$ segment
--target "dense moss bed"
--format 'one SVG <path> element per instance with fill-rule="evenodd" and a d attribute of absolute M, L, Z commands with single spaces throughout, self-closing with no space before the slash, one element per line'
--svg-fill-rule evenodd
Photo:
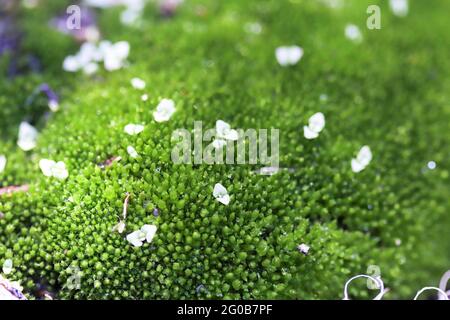
<path fill-rule="evenodd" d="M 386 1 L 348 1 L 340 8 L 331 8 L 322 1 L 237 0 L 217 1 L 186 0 L 171 17 L 162 17 L 154 2 L 147 3 L 139 26 L 124 26 L 120 21 L 121 7 L 95 11 L 103 39 L 130 42 L 129 66 L 113 72 L 102 70 L 92 76 L 62 70 L 63 58 L 78 51 L 80 43 L 56 30 L 47 22 L 69 5 L 63 1 L 43 1 L 35 8 L 21 8 L 15 18 L 22 35 L 20 51 L 13 56 L 7 54 L 0 56 L 0 153 L 8 156 L 5 171 L 0 174 L 0 187 L 29 185 L 29 191 L 0 195 L 0 264 L 11 258 L 14 267 L 8 278 L 20 281 L 29 297 L 42 297 L 42 288 L 59 298 L 138 299 L 175 298 L 237 298 L 340 299 L 345 281 L 355 274 L 366 273 L 370 265 L 377 265 L 389 292 L 385 298 L 409 298 L 424 285 L 436 285 L 440 276 L 450 266 L 450 147 L 450 72 L 449 1 L 410 1 L 410 13 L 405 17 L 393 16 Z M 280 166 L 288 169 L 271 176 L 254 174 L 261 165 L 181 165 L 171 162 L 172 132 L 178 128 L 193 129 L 194 121 L 202 121 L 205 127 L 213 128 L 219 118 L 237 128 L 280 129 Z M 25 152 L 16 146 L 19 123 L 25 120 L 35 125 L 39 132 L 36 149 Z M 275 48 L 284 45 L 300 45 L 305 55 L 296 66 L 281 67 L 275 58 Z M 66 181 L 43 176 L 38 164 L 42 158 L 64 161 L 70 174 Z M 159 228 L 152 242 L 134 248 L 124 237 L 144 224 L 154 224 Z M 315 112 L 323 112 L 327 123 L 319 138 L 310 141 L 303 137 L 303 127 Z M 29 97 L 41 83 L 47 83 L 60 96 L 60 111 L 50 113 L 45 95 L 39 94 L 31 102 Z M 158 123 L 153 120 L 153 112 L 162 98 L 174 99 L 177 110 L 169 122 Z M 364 171 L 354 174 L 349 163 L 363 145 L 370 145 L 374 159 Z M 24 66 L 30 54 L 40 60 L 41 70 L 33 73 L 25 66 L 19 76 L 6 76 L 9 64 L 14 57 Z M 368 4 L 380 4 L 383 24 L 379 31 L 365 28 Z M 223 183 L 232 198 L 228 206 L 219 203 L 212 195 L 214 184 Z M 125 233 L 110 231 L 119 222 L 126 193 L 130 194 Z M 349 22 L 359 26 L 364 40 L 356 44 L 345 37 L 344 30 Z M 351 288 L 352 297 L 368 298 L 375 294 L 360 283 Z M 145 130 L 137 136 L 127 135 L 122 128 L 129 123 L 145 124 Z M 136 76 L 146 81 L 145 91 L 134 89 L 129 81 Z M 80 287 L 68 286 L 74 269 L 80 270 Z M 122 159 L 104 168 L 98 165 L 115 156 Z M 311 248 L 305 256 L 296 247 L 303 242 Z M 131 144 L 140 155 L 134 159 L 126 151 Z M 428 168 L 431 160 L 437 167 Z"/>

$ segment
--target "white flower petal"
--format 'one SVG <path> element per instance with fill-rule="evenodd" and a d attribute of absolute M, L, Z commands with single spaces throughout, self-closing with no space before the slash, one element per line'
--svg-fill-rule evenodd
<path fill-rule="evenodd" d="M 237 131 L 233 129 L 231 129 L 225 136 L 226 139 L 229 140 L 235 141 L 238 140 L 239 136 Z"/>
<path fill-rule="evenodd" d="M 83 70 L 84 74 L 89 75 L 91 75 L 97 72 L 99 67 L 97 63 L 93 62 L 91 62 L 87 64 L 83 67 Z"/>
<path fill-rule="evenodd" d="M 409 4 L 408 0 L 390 0 L 389 4 L 392 11 L 396 16 L 403 17 L 407 16 L 409 9 Z"/>
<path fill-rule="evenodd" d="M 0 155 L 0 173 L 2 173 L 5 169 L 7 163 L 7 159 L 5 155 Z"/>
<path fill-rule="evenodd" d="M 365 165 L 361 164 L 357 159 L 352 159 L 351 162 L 351 167 L 353 172 L 357 173 L 363 171 L 365 169 Z"/>
<path fill-rule="evenodd" d="M 226 146 L 227 142 L 225 140 L 221 139 L 215 139 L 212 144 L 215 147 L 213 148 L 219 149 L 224 148 L 222 147 Z"/>
<path fill-rule="evenodd" d="M 359 27 L 353 24 L 348 24 L 345 29 L 345 36 L 352 41 L 357 42 L 361 42 L 362 40 L 362 35 L 360 30 Z"/>
<path fill-rule="evenodd" d="M 138 157 L 138 153 L 137 152 L 132 146 L 128 146 L 127 149 L 128 154 L 133 158 L 137 158 Z"/>
<path fill-rule="evenodd" d="M 305 255 L 307 255 L 310 249 L 310 246 L 307 245 L 303 243 L 301 244 L 296 248 L 300 251 L 298 252 L 300 252 L 304 254 Z"/>
<path fill-rule="evenodd" d="M 6 275 L 11 273 L 13 268 L 13 261 L 10 259 L 6 259 L 3 264 L 2 269 L 3 273 L 6 274 Z"/>
<path fill-rule="evenodd" d="M 113 233 L 114 231 L 118 231 L 119 234 L 123 233 L 124 230 L 126 226 L 125 222 L 121 220 L 118 224 L 113 227 L 112 229 Z"/>
<path fill-rule="evenodd" d="M 126 240 L 132 244 L 133 246 L 138 247 L 142 246 L 145 239 L 145 235 L 141 230 L 137 230 L 127 235 Z"/>
<path fill-rule="evenodd" d="M 297 64 L 302 57 L 304 52 L 302 48 L 298 46 L 281 46 L 283 47 L 278 47 L 275 51 L 275 55 L 278 62 L 281 66 L 291 66 Z"/>
<path fill-rule="evenodd" d="M 84 42 L 81 46 L 79 51 L 77 55 L 78 63 L 79 61 L 80 66 L 85 66 L 90 63 L 90 62 L 99 60 L 99 56 L 101 55 L 95 44 L 90 42 Z"/>
<path fill-rule="evenodd" d="M 114 51 L 115 56 L 122 60 L 124 60 L 128 57 L 130 49 L 129 43 L 126 41 L 118 41 L 120 42 L 116 42 L 112 47 Z"/>
<path fill-rule="evenodd" d="M 66 179 L 69 175 L 68 171 L 64 162 L 60 161 L 53 166 L 52 170 L 52 174 L 55 178 L 63 180 Z"/>
<path fill-rule="evenodd" d="M 217 120 L 216 123 L 216 132 L 219 137 L 223 138 L 231 128 L 231 126 L 227 123 L 222 120 Z"/>
<path fill-rule="evenodd" d="M 151 243 L 156 233 L 157 229 L 158 228 L 154 225 L 145 225 L 141 227 L 141 231 L 145 233 L 145 238 L 148 243 Z"/>
<path fill-rule="evenodd" d="M 56 162 L 52 160 L 46 159 L 41 159 L 39 163 L 39 166 L 42 172 L 45 176 L 50 177 L 53 175 L 53 167 L 55 166 Z"/>
<path fill-rule="evenodd" d="M 222 184 L 218 183 L 216 183 L 214 187 L 213 194 L 213 195 L 216 199 L 216 200 L 225 205 L 228 205 L 230 201 L 230 197 L 226 189 Z"/>
<path fill-rule="evenodd" d="M 104 58 L 104 66 L 107 71 L 114 71 L 119 69 L 122 68 L 123 64 L 122 60 L 116 56 L 112 53 L 107 53 Z"/>
<path fill-rule="evenodd" d="M 143 125 L 135 124 L 129 124 L 125 126 L 124 129 L 125 132 L 130 135 L 136 135 L 140 133 L 144 130 L 144 126 Z"/>
<path fill-rule="evenodd" d="M 162 99 L 158 105 L 155 112 L 153 113 L 154 119 L 157 122 L 164 122 L 169 120 L 172 116 L 176 110 L 174 101 L 170 99 Z"/>
<path fill-rule="evenodd" d="M 68 72 L 74 72 L 78 71 L 81 67 L 80 62 L 79 62 L 77 57 L 72 55 L 66 56 L 63 62 L 63 70 L 67 71 Z"/>
<path fill-rule="evenodd" d="M 366 166 L 371 162 L 372 158 L 372 154 L 371 150 L 369 146 L 363 146 L 360 150 L 356 158 L 358 162 L 365 166 Z"/>
<path fill-rule="evenodd" d="M 318 112 L 309 118 L 309 124 L 308 126 L 310 130 L 316 132 L 316 133 L 320 133 L 323 129 L 325 126 L 325 118 L 323 114 L 324 113 Z"/>
<path fill-rule="evenodd" d="M 235 141 L 238 140 L 238 133 L 236 130 L 232 129 L 230 125 L 222 120 L 217 120 L 216 123 L 216 133 L 218 137 L 218 138 Z"/>
<path fill-rule="evenodd" d="M 20 148 L 25 151 L 28 151 L 36 147 L 36 142 L 38 134 L 38 131 L 32 126 L 28 123 L 26 122 L 22 122 L 19 127 L 18 141 L 17 143 Z"/>
<path fill-rule="evenodd" d="M 136 89 L 141 90 L 145 89 L 146 85 L 145 81 L 139 78 L 132 78 L 131 81 L 132 86 Z"/>
<path fill-rule="evenodd" d="M 311 130 L 308 126 L 304 126 L 304 136 L 305 138 L 311 140 L 311 139 L 315 139 L 320 135 L 316 132 Z"/>

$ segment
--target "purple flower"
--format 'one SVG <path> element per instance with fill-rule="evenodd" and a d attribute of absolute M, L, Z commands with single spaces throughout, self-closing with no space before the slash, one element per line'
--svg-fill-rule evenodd
<path fill-rule="evenodd" d="M 43 83 L 36 88 L 31 95 L 27 98 L 26 105 L 31 105 L 35 99 L 38 94 L 43 93 L 47 96 L 48 101 L 48 105 L 51 111 L 55 112 L 59 110 L 59 98 L 57 94 L 53 91 L 47 83 Z"/>
<path fill-rule="evenodd" d="M 99 39 L 99 31 L 96 25 L 96 19 L 94 11 L 86 7 L 81 7 L 80 14 L 80 28 L 70 29 L 67 26 L 67 22 L 70 17 L 69 13 L 65 13 L 54 18 L 50 21 L 51 25 L 55 27 L 59 31 L 66 34 L 72 35 L 76 39 L 81 42 L 88 41 L 95 41 Z"/>
<path fill-rule="evenodd" d="M 19 50 L 21 36 L 14 24 L 14 20 L 11 17 L 7 16 L 5 17 L 1 17 L 0 22 L 0 56 L 8 52 L 13 54 Z"/>
<path fill-rule="evenodd" d="M 59 108 L 59 98 L 53 90 L 52 90 L 48 84 L 44 83 L 45 84 L 41 84 L 38 88 L 38 92 L 42 92 L 46 94 L 47 95 L 49 108 L 54 112 L 58 110 Z"/>

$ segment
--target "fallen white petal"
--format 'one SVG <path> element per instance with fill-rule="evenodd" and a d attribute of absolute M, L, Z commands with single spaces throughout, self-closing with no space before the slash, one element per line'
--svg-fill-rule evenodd
<path fill-rule="evenodd" d="M 60 161 L 53 166 L 52 171 L 53 177 L 63 180 L 67 178 L 69 175 L 68 171 L 64 162 Z"/>
<path fill-rule="evenodd" d="M 320 135 L 317 132 L 313 131 L 308 127 L 310 126 L 305 126 L 303 127 L 304 131 L 304 136 L 305 138 L 311 140 L 311 139 L 315 139 Z"/>
<path fill-rule="evenodd" d="M 222 147 L 226 146 L 227 142 L 225 140 L 221 139 L 215 139 L 212 144 L 215 147 L 213 148 L 219 149 L 224 148 Z"/>
<path fill-rule="evenodd" d="M 138 153 L 137 152 L 132 146 L 128 146 L 127 149 L 128 154 L 133 158 L 137 158 L 138 157 Z"/>
<path fill-rule="evenodd" d="M 351 161 L 351 165 L 352 171 L 356 173 L 360 172 L 364 170 L 366 166 L 362 164 L 356 159 L 352 159 Z"/>
<path fill-rule="evenodd" d="M 216 200 L 225 205 L 228 205 L 230 201 L 230 197 L 226 189 L 222 184 L 218 183 L 216 183 L 214 187 L 213 194 L 213 195 L 216 199 Z"/>
<path fill-rule="evenodd" d="M 238 140 L 238 133 L 236 130 L 232 129 L 230 125 L 222 120 L 217 120 L 216 123 L 216 131 L 218 138 L 235 141 Z"/>
<path fill-rule="evenodd" d="M 36 147 L 36 142 L 38 135 L 38 131 L 32 126 L 28 123 L 26 122 L 22 122 L 19 127 L 18 141 L 17 143 L 20 148 L 25 151 L 28 151 Z"/>
<path fill-rule="evenodd" d="M 114 231 L 118 231 L 119 234 L 123 233 L 124 230 L 126 226 L 125 222 L 121 220 L 118 224 L 113 227 L 112 229 L 113 233 Z"/>
<path fill-rule="evenodd" d="M 81 67 L 80 62 L 79 62 L 77 57 L 72 55 L 70 55 L 65 58 L 63 62 L 63 70 L 67 71 L 68 72 L 74 72 L 78 71 Z"/>
<path fill-rule="evenodd" d="M 141 90 L 145 89 L 146 85 L 145 81 L 139 78 L 132 78 L 131 81 L 132 86 L 136 89 Z"/>
<path fill-rule="evenodd" d="M 316 132 L 316 133 L 320 133 L 323 129 L 325 126 L 325 118 L 323 113 L 319 112 L 309 118 L 309 125 L 308 125 L 310 130 Z"/>
<path fill-rule="evenodd" d="M 145 233 L 145 238 L 148 243 L 151 243 L 156 233 L 157 229 L 158 228 L 154 225 L 145 225 L 141 227 L 141 231 Z"/>
<path fill-rule="evenodd" d="M 0 155 L 0 173 L 2 173 L 5 169 L 7 163 L 7 159 L 5 155 Z"/>
<path fill-rule="evenodd" d="M 372 158 L 372 154 L 371 150 L 369 146 L 363 146 L 360 150 L 358 154 L 356 160 L 364 166 L 366 166 L 371 162 Z"/>
<path fill-rule="evenodd" d="M 142 246 L 145 239 L 145 232 L 144 234 L 141 230 L 137 230 L 127 235 L 126 240 L 132 244 L 133 246 L 138 247 Z"/>
<path fill-rule="evenodd" d="M 89 75 L 91 75 L 97 72 L 99 67 L 97 63 L 93 62 L 91 62 L 87 64 L 83 67 L 83 70 L 84 74 Z"/>
<path fill-rule="evenodd" d="M 3 264 L 2 269 L 3 273 L 6 274 L 6 275 L 11 273 L 13 268 L 13 261 L 10 259 L 6 259 Z"/>
<path fill-rule="evenodd" d="M 297 64 L 302 57 L 304 52 L 302 48 L 298 46 L 281 46 L 283 47 L 278 47 L 275 51 L 276 58 L 278 62 L 281 66 L 291 66 Z"/>
<path fill-rule="evenodd" d="M 41 159 L 39 163 L 39 166 L 42 172 L 45 176 L 50 177 L 53 175 L 53 167 L 56 163 L 55 161 L 47 159 Z"/>
<path fill-rule="evenodd" d="M 135 124 L 129 124 L 125 126 L 124 129 L 125 132 L 130 135 L 136 135 L 140 133 L 144 130 L 144 126 L 143 125 Z"/>
<path fill-rule="evenodd" d="M 157 122 L 164 122 L 169 120 L 172 116 L 176 110 L 174 101 L 170 99 L 162 99 L 158 105 L 155 112 L 153 113 L 154 119 Z"/>

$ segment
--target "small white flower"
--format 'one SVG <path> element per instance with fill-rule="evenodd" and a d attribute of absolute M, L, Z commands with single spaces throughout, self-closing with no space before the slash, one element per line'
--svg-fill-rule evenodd
<path fill-rule="evenodd" d="M 11 273 L 13 268 L 13 261 L 10 259 L 6 259 L 3 264 L 2 270 L 5 275 L 6 273 L 6 275 Z"/>
<path fill-rule="evenodd" d="M 0 155 L 0 173 L 2 173 L 5 169 L 7 163 L 7 159 L 5 155 Z"/>
<path fill-rule="evenodd" d="M 359 27 L 353 24 L 348 24 L 345 29 L 345 36 L 352 41 L 357 42 L 361 42 L 362 40 L 362 35 L 360 30 Z"/>
<path fill-rule="evenodd" d="M 213 195 L 216 199 L 216 200 L 225 205 L 228 205 L 230 201 L 230 197 L 226 189 L 222 184 L 218 183 L 216 183 L 214 187 L 213 194 Z"/>
<path fill-rule="evenodd" d="M 138 247 L 142 246 L 144 241 L 151 243 L 156 233 L 157 229 L 158 228 L 154 225 L 145 225 L 140 228 L 141 229 L 135 231 L 126 236 L 127 241 L 131 243 L 133 246 Z"/>
<path fill-rule="evenodd" d="M 32 126 L 28 123 L 26 122 L 22 122 L 19 127 L 18 141 L 17 143 L 20 148 L 25 151 L 28 151 L 36 147 L 36 142 L 38 134 L 38 131 Z"/>
<path fill-rule="evenodd" d="M 357 157 L 352 159 L 351 164 L 352 171 L 356 173 L 360 172 L 366 168 L 371 161 L 372 159 L 372 153 L 369 146 L 363 146 L 360 150 L 357 156 Z"/>
<path fill-rule="evenodd" d="M 137 158 L 138 157 L 138 153 L 137 152 L 132 146 L 128 146 L 127 149 L 128 154 L 133 158 Z"/>
<path fill-rule="evenodd" d="M 436 169 L 437 165 L 435 161 L 429 161 L 427 164 L 427 168 L 431 170 L 432 170 Z M 1 169 L 1 165 L 0 167 Z"/>
<path fill-rule="evenodd" d="M 307 245 L 303 243 L 301 244 L 297 247 L 297 250 L 301 253 L 305 255 L 307 255 L 310 249 L 310 246 Z"/>
<path fill-rule="evenodd" d="M 63 62 L 63 70 L 67 71 L 68 72 L 74 72 L 78 71 L 81 67 L 80 63 L 78 60 L 77 56 L 70 55 L 66 57 Z"/>
<path fill-rule="evenodd" d="M 158 105 L 155 112 L 153 113 L 154 119 L 157 122 L 164 122 L 169 120 L 172 116 L 176 110 L 174 101 L 170 99 L 162 99 Z"/>
<path fill-rule="evenodd" d="M 281 46 L 283 47 L 278 47 L 275 52 L 276 58 L 279 64 L 284 67 L 287 66 L 292 66 L 297 64 L 302 57 L 304 53 L 302 48 L 298 46 Z"/>
<path fill-rule="evenodd" d="M 97 72 L 99 67 L 97 63 L 93 62 L 88 62 L 83 68 L 83 70 L 84 74 L 89 75 L 91 75 Z"/>
<path fill-rule="evenodd" d="M 229 140 L 234 141 L 238 140 L 238 132 L 235 130 L 230 128 L 232 127 L 227 123 L 221 120 L 217 120 L 216 123 L 216 129 L 217 137 L 221 139 Z"/>
<path fill-rule="evenodd" d="M 140 133 L 144 130 L 144 126 L 143 125 L 135 124 L 129 124 L 125 126 L 124 129 L 125 132 L 130 135 L 136 135 Z"/>
<path fill-rule="evenodd" d="M 390 0 L 389 4 L 392 12 L 395 13 L 393 14 L 400 17 L 404 17 L 407 16 L 409 9 L 409 5 L 408 0 Z"/>
<path fill-rule="evenodd" d="M 143 94 L 141 97 L 141 100 L 145 102 L 146 101 L 148 100 L 148 95 L 147 94 Z"/>
<path fill-rule="evenodd" d="M 309 118 L 308 125 L 304 127 L 304 137 L 307 139 L 314 139 L 318 137 L 320 132 L 324 129 L 325 125 L 325 117 L 323 113 L 319 112 L 318 112 Z"/>
<path fill-rule="evenodd" d="M 106 70 L 111 71 L 117 70 L 123 67 L 125 61 L 128 56 L 130 47 L 128 42 L 124 41 L 120 41 L 107 47 L 103 49 L 103 54 L 104 66 Z"/>
<path fill-rule="evenodd" d="M 132 86 L 136 89 L 141 90 L 145 89 L 146 85 L 145 81 L 139 78 L 132 78 L 131 81 Z"/>
<path fill-rule="evenodd" d="M 68 171 L 64 162 L 61 161 L 57 162 L 47 159 L 41 159 L 39 163 L 39 166 L 43 174 L 48 177 L 53 177 L 62 180 L 66 179 L 69 175 Z"/>
<path fill-rule="evenodd" d="M 59 160 L 54 166 L 52 170 L 53 172 L 53 177 L 62 180 L 66 179 L 69 175 L 68 171 L 64 162 L 60 161 Z"/>

